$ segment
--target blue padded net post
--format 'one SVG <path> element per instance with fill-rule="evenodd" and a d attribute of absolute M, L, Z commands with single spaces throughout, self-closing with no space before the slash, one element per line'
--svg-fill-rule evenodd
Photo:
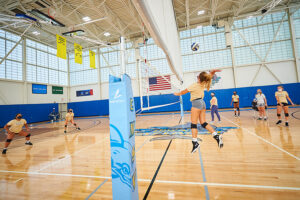
<path fill-rule="evenodd" d="M 113 199 L 116 200 L 138 200 L 138 192 L 137 177 L 135 153 L 135 137 L 134 133 L 135 129 L 135 110 L 130 77 L 125 74 L 121 78 L 110 76 L 109 81 L 109 108 L 110 130 L 111 158 L 112 185 Z"/>

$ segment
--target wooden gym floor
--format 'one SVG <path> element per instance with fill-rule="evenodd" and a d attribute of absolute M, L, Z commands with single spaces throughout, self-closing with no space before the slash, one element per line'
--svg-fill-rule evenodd
<path fill-rule="evenodd" d="M 252 119 L 253 110 L 242 110 L 240 118 L 234 118 L 232 111 L 221 112 L 222 122 L 216 126 L 236 126 L 240 129 L 231 129 L 223 135 L 225 147 L 220 150 L 210 135 L 198 135 L 202 139 L 200 151 L 190 155 L 192 141 L 180 139 L 151 141 L 149 140 L 155 136 L 136 136 L 136 154 L 139 197 L 143 198 L 164 154 L 166 154 L 147 199 L 223 199 L 281 199 L 300 199 L 300 108 L 291 108 L 289 113 L 294 113 L 294 117 L 290 117 L 290 127 L 276 126 L 276 112 L 273 108 L 269 112 L 270 119 L 266 122 Z M 64 136 L 63 129 L 63 122 L 33 124 L 32 129 L 32 137 L 33 147 L 24 146 L 24 138 L 16 137 L 5 156 L 0 156 L 0 199 L 112 199 L 112 192 L 110 160 L 109 121 L 107 117 L 76 118 L 77 122 L 83 130 L 75 131 L 73 127 L 69 128 L 68 133 Z M 136 128 L 147 128 L 153 126 L 169 126 L 178 125 L 179 113 L 162 113 L 164 114 L 142 115 L 137 116 Z M 2 151 L 4 138 L 3 130 L 0 139 L 2 144 L 0 146 Z M 185 121 L 189 121 L 190 115 L 188 112 L 185 116 Z M 210 114 L 207 112 L 207 121 L 210 121 Z"/>

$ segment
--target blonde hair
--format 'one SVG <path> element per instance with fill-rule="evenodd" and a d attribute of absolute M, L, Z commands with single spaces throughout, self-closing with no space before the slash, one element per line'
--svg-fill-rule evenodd
<path fill-rule="evenodd" d="M 211 85 L 212 75 L 209 73 L 205 72 L 201 72 L 198 77 L 200 84 L 203 84 L 204 86 L 207 90 L 208 92 L 210 89 Z"/>

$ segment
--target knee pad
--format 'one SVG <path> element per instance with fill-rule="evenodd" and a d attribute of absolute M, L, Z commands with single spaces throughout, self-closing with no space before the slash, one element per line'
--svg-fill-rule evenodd
<path fill-rule="evenodd" d="M 76 122 L 75 124 L 74 122 L 74 126 L 77 126 Z"/>
<path fill-rule="evenodd" d="M 204 128 L 207 128 L 205 127 L 209 124 L 206 122 L 204 122 L 204 123 L 200 125 Z"/>
<path fill-rule="evenodd" d="M 282 116 L 280 115 L 282 114 L 277 114 L 278 117 Z"/>
<path fill-rule="evenodd" d="M 32 135 L 30 134 L 29 134 L 25 137 L 30 137 Z"/>
<path fill-rule="evenodd" d="M 67 127 L 67 125 L 64 126 Z"/>
<path fill-rule="evenodd" d="M 12 140 L 13 139 L 7 139 L 6 142 L 10 143 Z"/>
<path fill-rule="evenodd" d="M 237 111 L 240 111 L 240 108 L 238 106 Z"/>
<path fill-rule="evenodd" d="M 197 129 L 197 124 L 193 124 L 192 122 L 191 127 L 191 129 Z"/>
<path fill-rule="evenodd" d="M 289 117 L 289 113 L 285 113 L 285 117 Z"/>

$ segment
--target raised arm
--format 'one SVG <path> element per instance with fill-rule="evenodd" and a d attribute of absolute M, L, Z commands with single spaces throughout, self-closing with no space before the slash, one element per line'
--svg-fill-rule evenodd
<path fill-rule="evenodd" d="M 212 77 L 216 72 L 221 72 L 221 70 L 211 70 L 210 73 Z"/>
<path fill-rule="evenodd" d="M 174 95 L 176 96 L 180 96 L 188 93 L 190 92 L 186 89 L 177 93 L 175 91 Z"/>
<path fill-rule="evenodd" d="M 9 129 L 10 125 L 6 124 L 4 127 L 4 128 L 8 133 L 9 131 Z"/>

